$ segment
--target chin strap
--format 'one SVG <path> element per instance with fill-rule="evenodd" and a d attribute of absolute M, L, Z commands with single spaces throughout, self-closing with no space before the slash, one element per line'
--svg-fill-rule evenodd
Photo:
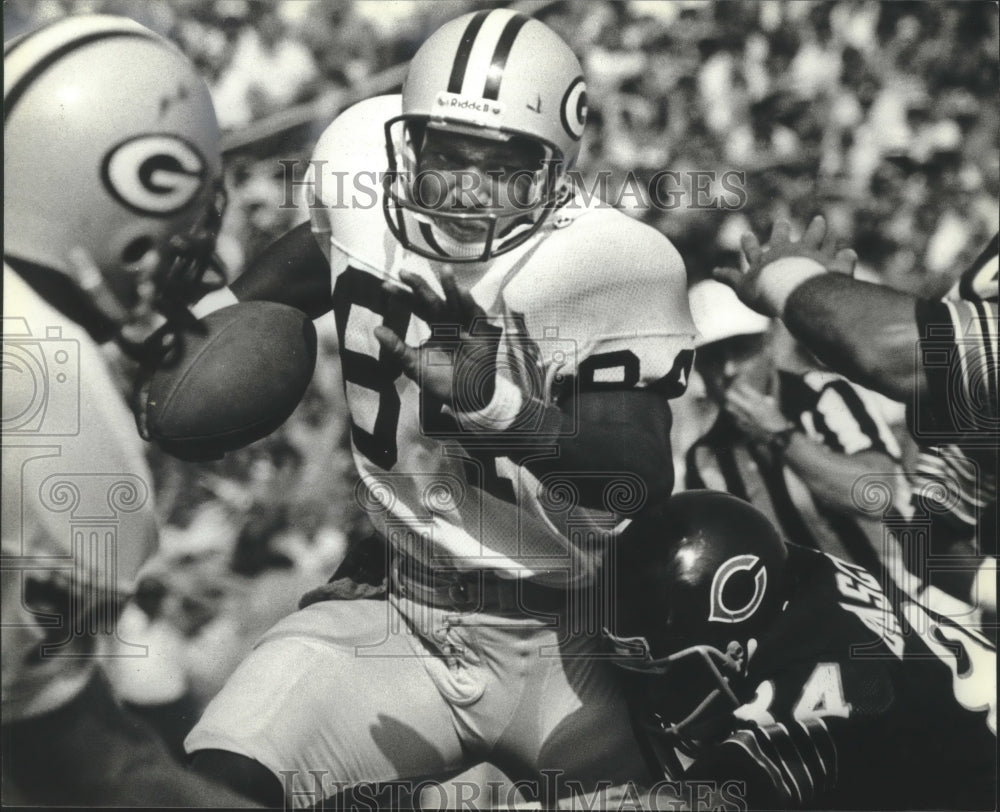
<path fill-rule="evenodd" d="M 149 324 L 160 324 L 148 336 L 140 340 L 131 337 L 127 334 L 131 325 L 144 320 L 141 314 L 128 311 L 108 286 L 102 273 L 84 249 L 76 247 L 69 252 L 69 275 L 85 296 L 94 313 L 105 322 L 111 338 L 128 358 L 139 364 L 145 372 L 176 362 L 183 348 L 183 333 L 203 334 L 205 328 L 178 298 L 159 295 L 146 317 Z M 214 291 L 218 286 L 213 282 L 199 282 L 192 290 Z"/>
<path fill-rule="evenodd" d="M 80 247 L 75 247 L 68 252 L 68 264 L 67 269 L 71 278 L 86 295 L 96 312 L 119 329 L 129 321 L 129 313 L 107 286 L 103 275 L 86 250 Z"/>

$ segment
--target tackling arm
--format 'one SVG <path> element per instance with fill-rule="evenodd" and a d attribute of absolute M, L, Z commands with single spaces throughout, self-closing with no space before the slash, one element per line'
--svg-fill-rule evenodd
<path fill-rule="evenodd" d="M 853 486 L 861 478 L 874 473 L 884 473 L 888 475 L 895 470 L 896 463 L 886 452 L 875 450 L 868 450 L 849 455 L 835 451 L 812 440 L 803 433 L 796 433 L 792 437 L 784 454 L 785 461 L 796 472 L 812 493 L 822 498 L 824 502 L 844 511 L 854 512 L 858 510 L 853 493 Z"/>
<path fill-rule="evenodd" d="M 977 387 L 984 383 L 985 418 L 996 420 L 998 405 L 995 381 L 997 360 L 996 238 L 964 274 L 958 291 L 966 298 L 961 302 L 934 302 L 850 278 L 856 257 L 850 248 L 835 252 L 832 235 L 827 234 L 825 219 L 815 216 L 799 242 L 792 239 L 788 222 L 777 221 L 766 249 L 762 249 L 753 234 L 745 234 L 741 242 L 748 266 L 745 272 L 730 268 L 715 269 L 715 277 L 731 286 L 744 303 L 763 314 L 781 318 L 793 334 L 831 368 L 884 395 L 941 416 L 953 411 L 948 401 L 956 396 L 967 399 L 960 407 L 980 409 Z M 961 379 L 958 393 L 934 380 L 936 367 Z"/>
<path fill-rule="evenodd" d="M 312 233 L 309 221 L 305 222 L 287 232 L 271 244 L 257 257 L 249 263 L 244 273 L 227 288 L 208 294 L 191 309 L 199 319 L 211 312 L 239 301 L 266 300 L 295 307 L 315 319 L 327 313 L 331 308 L 329 264 Z"/>
<path fill-rule="evenodd" d="M 264 299 L 290 305 L 301 310 L 314 319 L 325 314 L 331 309 L 329 264 L 312 233 L 309 221 L 295 227 L 266 248 L 229 287 L 240 301 Z"/>
<path fill-rule="evenodd" d="M 983 426 L 995 422 L 998 415 L 997 377 L 997 303 L 988 301 L 943 302 L 919 299 L 900 292 L 833 274 L 827 274 L 806 280 L 789 295 L 783 318 L 790 331 L 830 366 L 858 383 L 890 398 L 921 409 L 941 430 L 958 431 L 951 423 L 955 406 L 980 414 Z"/>
<path fill-rule="evenodd" d="M 790 331 L 824 363 L 858 383 L 897 401 L 912 403 L 926 393 L 926 383 L 916 364 L 919 335 L 915 312 L 916 300 L 910 295 L 841 275 L 830 273 L 808 279 L 796 288 L 789 297 L 784 312 L 784 321 Z"/>
<path fill-rule="evenodd" d="M 536 477 L 554 471 L 591 472 L 612 474 L 627 473 L 636 476 L 646 485 L 648 503 L 665 500 L 673 492 L 674 478 L 670 434 L 672 416 L 668 398 L 663 394 L 649 389 L 581 392 L 569 407 L 548 406 L 546 420 L 558 421 L 558 457 L 529 460 L 525 465 Z M 609 482 L 603 476 L 581 479 L 580 488 L 581 503 L 586 507 L 605 508 L 604 488 Z"/>

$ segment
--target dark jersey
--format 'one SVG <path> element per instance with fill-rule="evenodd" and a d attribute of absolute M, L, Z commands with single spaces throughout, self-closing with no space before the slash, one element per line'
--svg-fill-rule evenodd
<path fill-rule="evenodd" d="M 686 778 L 745 782 L 750 808 L 929 809 L 996 808 L 996 649 L 985 638 L 923 608 L 901 594 L 886 593 L 867 571 L 827 555 L 790 545 L 790 562 L 797 586 L 779 619 L 751 652 L 748 674 L 756 696 L 734 712 L 736 728 L 725 740 L 702 753 L 686 771 Z"/>

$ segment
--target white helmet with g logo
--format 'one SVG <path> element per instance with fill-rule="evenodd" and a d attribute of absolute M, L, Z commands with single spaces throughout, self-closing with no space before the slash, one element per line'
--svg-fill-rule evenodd
<path fill-rule="evenodd" d="M 465 256 L 449 257 L 453 261 L 478 261 L 508 251 L 535 233 L 556 203 L 566 171 L 572 168 L 578 156 L 587 113 L 587 96 L 581 65 L 569 46 L 544 23 L 507 8 L 469 13 L 445 24 L 427 39 L 410 63 L 402 95 L 402 115 L 389 121 L 385 128 L 391 168 L 385 196 L 386 219 L 395 236 L 407 247 L 428 257 L 442 259 L 442 252 L 433 245 L 433 233 L 427 230 L 436 218 L 455 216 L 421 206 L 408 183 L 414 176 L 426 126 L 503 142 L 523 137 L 540 146 L 544 157 L 534 179 L 532 197 L 515 223 L 502 223 L 495 216 L 481 215 L 489 227 L 485 241 Z"/>
<path fill-rule="evenodd" d="M 224 202 L 221 179 L 220 134 L 208 89 L 188 59 L 172 44 L 134 21 L 112 16 L 84 14 L 70 16 L 5 44 L 4 135 L 5 256 L 79 278 L 80 255 L 108 281 L 122 279 L 141 268 L 153 275 L 157 308 L 169 318 L 182 302 L 202 295 L 206 270 L 213 268 L 214 240 Z"/>

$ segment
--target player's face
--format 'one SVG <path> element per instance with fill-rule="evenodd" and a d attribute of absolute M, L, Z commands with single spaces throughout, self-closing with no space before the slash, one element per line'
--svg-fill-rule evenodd
<path fill-rule="evenodd" d="M 501 233 L 505 222 L 511 222 L 536 205 L 535 179 L 542 162 L 542 150 L 523 139 L 499 141 L 462 134 L 445 132 L 428 128 L 421 150 L 415 192 L 424 206 L 446 214 L 492 215 L 499 219 Z M 456 241 L 467 242 L 483 239 L 488 229 L 487 221 L 480 216 L 462 220 L 442 218 L 436 221 L 438 226 Z"/>

